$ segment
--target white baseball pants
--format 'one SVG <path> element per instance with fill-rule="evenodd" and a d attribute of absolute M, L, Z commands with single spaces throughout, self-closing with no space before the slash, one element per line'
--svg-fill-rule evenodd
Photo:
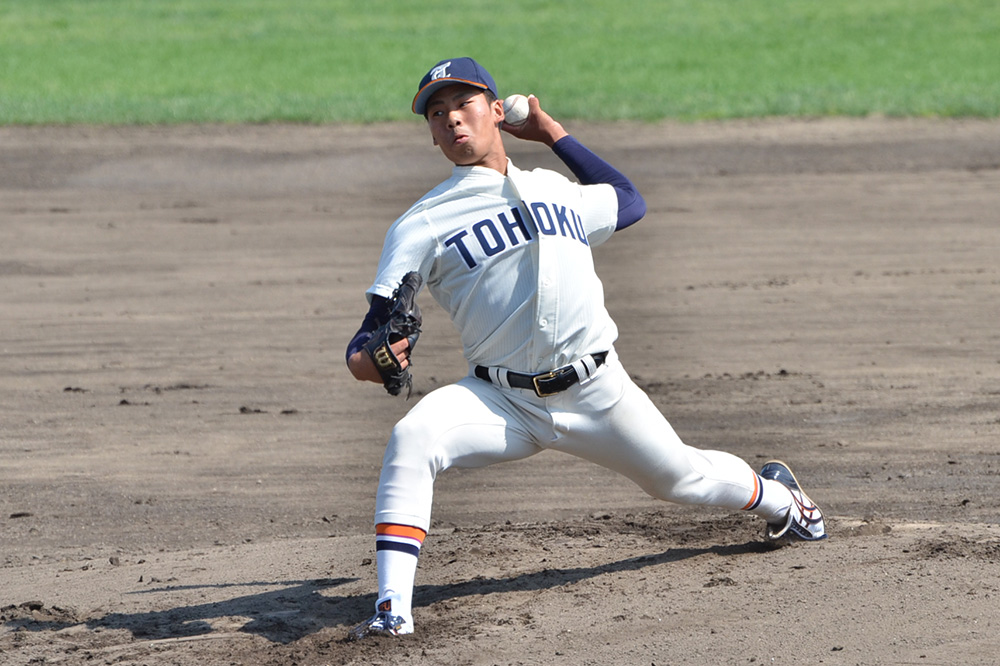
<path fill-rule="evenodd" d="M 429 530 L 434 482 L 439 473 L 451 467 L 473 468 L 526 458 L 547 449 L 568 453 L 620 473 L 637 484 L 651 496 L 676 503 L 705 505 L 737 510 L 750 508 L 761 489 L 757 475 L 743 460 L 726 452 L 701 450 L 685 445 L 645 393 L 632 382 L 612 350 L 605 365 L 589 380 L 551 397 L 541 398 L 526 390 L 504 389 L 472 376 L 429 393 L 395 426 L 385 452 L 376 502 L 375 523 L 394 523 Z"/>

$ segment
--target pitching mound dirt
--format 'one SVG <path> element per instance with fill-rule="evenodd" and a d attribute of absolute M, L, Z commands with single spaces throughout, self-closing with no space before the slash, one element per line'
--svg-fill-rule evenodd
<path fill-rule="evenodd" d="M 687 125 L 571 125 L 571 131 L 635 180 L 648 200 L 649 216 L 596 251 L 623 362 L 690 445 L 731 451 L 758 467 L 770 457 L 786 460 L 829 516 L 829 541 L 781 548 L 762 543 L 756 519 L 659 503 L 608 471 L 555 453 L 483 470 L 447 472 L 436 485 L 434 522 L 419 562 L 414 636 L 347 644 L 346 629 L 371 614 L 376 583 L 371 522 L 379 464 L 389 429 L 421 395 L 458 378 L 467 370 L 447 317 L 428 300 L 410 403 L 349 379 L 342 353 L 366 309 L 364 299 L 387 225 L 450 170 L 419 123 L 364 127 L 0 128 L 0 263 L 3 369 L 0 375 L 0 664 L 33 664 L 574 664 L 993 664 L 1000 653 L 1000 515 L 997 508 L 1000 434 L 1000 123 L 868 119 Z M 544 147 L 508 144 L 516 164 L 560 167 Z"/>

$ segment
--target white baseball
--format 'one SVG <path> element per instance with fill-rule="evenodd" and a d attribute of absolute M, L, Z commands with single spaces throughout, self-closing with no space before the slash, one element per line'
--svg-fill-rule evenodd
<path fill-rule="evenodd" d="M 505 116 L 505 121 L 511 125 L 521 125 L 527 120 L 529 113 L 529 107 L 528 98 L 521 94 L 513 94 L 505 98 L 503 105 Z"/>

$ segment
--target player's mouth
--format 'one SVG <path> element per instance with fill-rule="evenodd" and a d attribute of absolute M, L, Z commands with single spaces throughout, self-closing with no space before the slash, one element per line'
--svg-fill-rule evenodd
<path fill-rule="evenodd" d="M 463 145 L 469 141 L 469 136 L 465 134 L 455 134 L 452 141 L 453 145 Z"/>

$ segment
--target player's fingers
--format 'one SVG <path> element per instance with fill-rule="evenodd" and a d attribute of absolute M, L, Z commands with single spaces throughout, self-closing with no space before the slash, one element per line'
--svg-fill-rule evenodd
<path fill-rule="evenodd" d="M 409 339 L 404 338 L 390 345 L 393 352 L 404 368 L 408 367 L 408 358 L 410 349 L 409 344 Z"/>
<path fill-rule="evenodd" d="M 541 107 L 539 99 L 535 95 L 531 94 L 528 97 L 529 112 L 528 121 L 537 126 L 541 124 L 550 117 Z"/>

